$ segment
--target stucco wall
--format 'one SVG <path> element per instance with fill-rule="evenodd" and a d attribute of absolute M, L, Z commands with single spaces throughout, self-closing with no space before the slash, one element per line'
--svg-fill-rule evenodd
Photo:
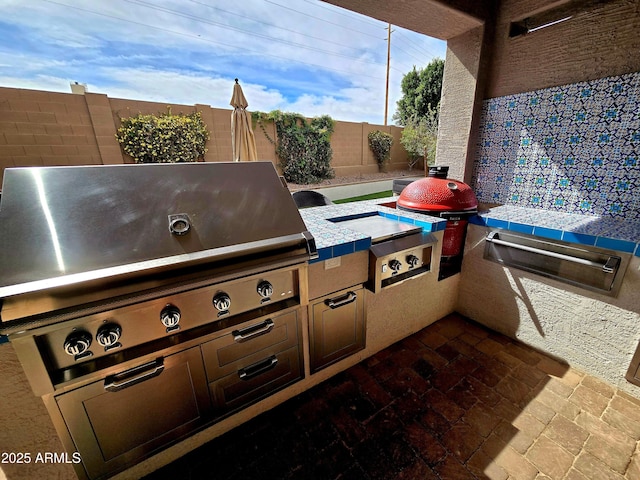
<path fill-rule="evenodd" d="M 640 35 L 640 0 L 614 0 L 576 13 L 570 20 L 519 37 L 509 38 L 510 23 L 546 11 L 565 2 L 546 0 L 502 0 L 491 55 L 492 63 L 485 96 L 490 98 L 555 86 L 590 80 L 633 72 L 640 71 Z"/>
<path fill-rule="evenodd" d="M 456 310 L 493 329 L 541 350 L 569 364 L 573 367 L 603 379 L 609 383 L 636 396 L 640 396 L 640 389 L 629 383 L 624 378 L 640 338 L 640 257 L 633 257 L 627 269 L 622 286 L 617 299 L 494 263 L 483 259 L 484 239 L 489 229 L 471 224 L 467 238 Z"/>

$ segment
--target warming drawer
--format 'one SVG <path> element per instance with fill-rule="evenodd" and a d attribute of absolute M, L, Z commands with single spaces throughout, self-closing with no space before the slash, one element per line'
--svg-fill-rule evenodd
<path fill-rule="evenodd" d="M 247 322 L 231 332 L 227 334 L 203 344 L 202 348 L 207 374 L 210 382 L 263 358 L 298 345 L 299 339 L 297 312 L 293 311 L 284 315 L 264 317 L 252 322 Z"/>
<path fill-rule="evenodd" d="M 629 255 L 592 246 L 586 246 L 524 234 L 517 234 L 500 229 L 489 233 L 486 239 L 484 258 L 507 266 L 534 273 L 566 283 L 611 296 L 616 296 L 621 285 L 623 277 L 630 259 Z"/>
<path fill-rule="evenodd" d="M 303 372 L 300 325 L 298 310 L 281 315 L 264 317 L 239 325 L 237 329 L 201 345 L 215 416 L 222 416 L 256 401 L 302 378 Z"/>

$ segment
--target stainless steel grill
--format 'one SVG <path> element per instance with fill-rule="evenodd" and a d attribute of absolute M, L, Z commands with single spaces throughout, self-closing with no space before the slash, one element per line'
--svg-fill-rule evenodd
<path fill-rule="evenodd" d="M 102 478 L 303 377 L 299 310 L 307 305 L 307 262 L 316 255 L 315 245 L 289 192 L 270 162 L 162 164 L 6 169 L 0 207 L 0 264 L 1 332 L 9 335 L 35 394 L 43 398 L 67 451 L 80 453 L 84 461 L 75 469 L 82 478 Z"/>

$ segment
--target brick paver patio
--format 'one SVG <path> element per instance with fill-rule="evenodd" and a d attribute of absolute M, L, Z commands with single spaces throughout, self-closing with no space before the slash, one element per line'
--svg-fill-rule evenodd
<path fill-rule="evenodd" d="M 565 480 L 640 479 L 640 401 L 591 376 L 585 375 L 502 335 L 493 332 L 458 315 L 451 315 L 278 407 L 211 442 L 146 478 L 237 479 L 465 479 L 518 480 L 551 479 Z"/>

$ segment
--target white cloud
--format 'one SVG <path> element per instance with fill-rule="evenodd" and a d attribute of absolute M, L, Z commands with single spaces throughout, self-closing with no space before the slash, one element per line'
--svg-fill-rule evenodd
<path fill-rule="evenodd" d="M 274 110 L 293 111 L 309 116 L 328 114 L 339 120 L 383 123 L 386 65 L 386 24 L 318 1 L 290 2 L 283 0 L 247 0 L 231 3 L 221 0 L 112 0 L 105 2 L 90 0 L 0 0 L 4 15 L 0 22 L 0 86 L 70 92 L 69 81 L 87 83 L 90 91 L 104 93 L 112 97 L 187 104 L 202 103 L 228 109 L 234 77 L 239 77 L 249 103 L 249 110 Z M 413 65 L 423 67 L 435 56 L 444 57 L 445 43 L 393 26 L 389 100 L 389 120 L 401 95 L 400 80 Z"/>

